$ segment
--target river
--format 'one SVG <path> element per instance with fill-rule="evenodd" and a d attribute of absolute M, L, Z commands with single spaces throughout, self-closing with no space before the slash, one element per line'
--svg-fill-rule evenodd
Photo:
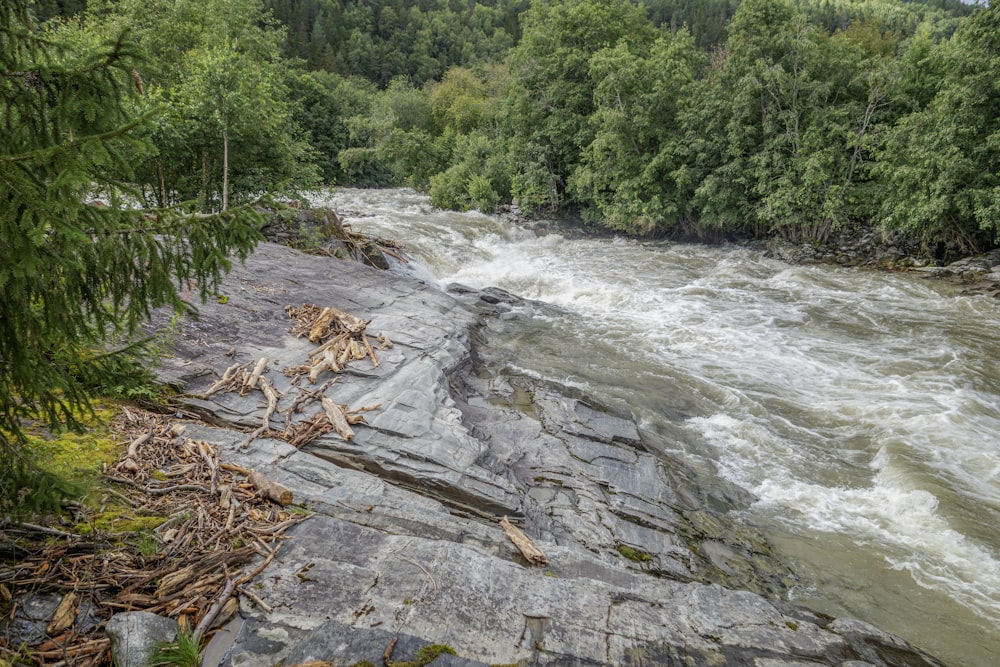
<path fill-rule="evenodd" d="M 314 203 L 331 205 L 359 231 L 402 241 L 413 262 L 396 268 L 444 286 L 454 282 L 477 288 L 496 286 L 558 307 L 527 318 L 493 343 L 510 348 L 511 370 L 576 386 L 603 402 L 630 413 L 645 427 L 671 436 L 677 455 L 750 491 L 757 499 L 744 518 L 761 528 L 802 580 L 789 598 L 821 612 L 858 617 L 904 638 L 954 666 L 997 665 L 1000 646 L 1000 360 L 994 353 L 1000 329 L 1000 302 L 983 296 L 956 296 L 948 286 L 912 276 L 826 266 L 792 266 L 744 248 L 670 244 L 610 238 L 584 238 L 518 226 L 492 216 L 434 210 L 426 196 L 407 190 L 333 190 L 314 195 Z"/>

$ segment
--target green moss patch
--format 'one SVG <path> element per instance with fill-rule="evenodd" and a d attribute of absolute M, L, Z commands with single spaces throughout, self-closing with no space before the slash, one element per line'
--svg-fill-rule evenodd
<path fill-rule="evenodd" d="M 619 544 L 616 548 L 619 553 L 625 558 L 633 562 L 642 564 L 651 561 L 652 557 L 649 553 L 635 549 L 623 544 Z"/>

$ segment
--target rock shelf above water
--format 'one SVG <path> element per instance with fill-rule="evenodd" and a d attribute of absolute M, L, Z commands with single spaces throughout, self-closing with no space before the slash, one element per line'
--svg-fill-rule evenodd
<path fill-rule="evenodd" d="M 440 654 L 433 665 L 528 664 L 577 665 L 934 665 L 938 662 L 862 621 L 824 617 L 784 601 L 795 575 L 774 556 L 765 539 L 735 514 L 751 500 L 741 491 L 705 477 L 663 453 L 670 444 L 567 388 L 508 373 L 489 355 L 489 323 L 520 307 L 517 298 L 498 291 L 442 290 L 405 276 L 266 244 L 224 280 L 219 301 L 200 305 L 201 318 L 176 325 L 160 376 L 183 391 L 180 410 L 201 417 L 205 424 L 189 426 L 188 436 L 215 444 L 233 464 L 255 468 L 291 490 L 313 516 L 289 531 L 290 539 L 256 581 L 254 592 L 271 613 L 243 598 L 240 616 L 214 638 L 205 664 L 256 667 L 324 660 L 336 665 L 380 664 L 393 637 L 392 661 L 413 660 L 420 646 L 446 644 L 456 655 Z M 330 432 L 299 450 L 276 438 L 260 437 L 243 448 L 246 431 L 259 427 L 266 405 L 262 394 L 219 393 L 198 398 L 232 363 L 269 357 L 268 379 L 283 395 L 272 425 L 280 432 L 286 409 L 300 388 L 316 389 L 303 378 L 299 387 L 280 371 L 304 363 L 313 344 L 291 335 L 285 305 L 330 305 L 366 320 L 370 334 L 384 333 L 395 345 L 379 352 L 379 367 L 364 359 L 348 366 L 327 392 L 335 402 L 352 406 L 378 405 L 350 441 Z M 498 523 L 506 515 L 547 555 L 545 567 L 532 566 L 521 556 Z"/>

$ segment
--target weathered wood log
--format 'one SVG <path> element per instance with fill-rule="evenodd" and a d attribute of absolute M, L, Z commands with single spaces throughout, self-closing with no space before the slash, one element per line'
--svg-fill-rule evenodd
<path fill-rule="evenodd" d="M 280 484 L 269 479 L 263 474 L 256 471 L 251 471 L 248 477 L 249 481 L 266 497 L 274 501 L 283 506 L 291 504 L 293 497 L 292 491 Z"/>
<path fill-rule="evenodd" d="M 380 362 L 376 355 L 372 345 L 368 337 L 366 336 L 362 336 L 362 340 L 367 354 L 371 359 L 372 363 L 374 367 L 380 367 Z"/>
<path fill-rule="evenodd" d="M 335 317 L 334 309 L 325 306 L 311 325 L 308 335 L 309 342 L 317 343 L 328 334 L 331 324 Z"/>
<path fill-rule="evenodd" d="M 355 436 L 355 433 L 347 421 L 344 413 L 339 406 L 331 399 L 327 397 L 323 397 L 321 402 L 324 410 L 335 430 L 343 439 L 349 441 Z"/>
<path fill-rule="evenodd" d="M 511 523 L 505 515 L 500 521 L 500 524 L 507 536 L 511 541 L 528 561 L 536 565 L 543 566 L 547 564 L 547 558 L 543 552 L 535 546 L 525 534 Z"/>

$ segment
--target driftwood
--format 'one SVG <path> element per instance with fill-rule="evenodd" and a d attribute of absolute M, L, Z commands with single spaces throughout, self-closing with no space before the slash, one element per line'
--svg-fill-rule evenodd
<path fill-rule="evenodd" d="M 152 426 L 146 433 L 134 439 L 129 445 L 124 459 L 119 464 L 119 468 L 132 472 L 136 472 L 139 468 L 136 458 L 138 453 L 138 448 L 149 441 L 152 438 L 153 432 Z"/>
<path fill-rule="evenodd" d="M 256 471 L 251 471 L 248 477 L 249 481 L 255 487 L 266 497 L 283 506 L 286 506 L 292 503 L 293 495 L 292 491 L 280 484 L 269 479 L 264 475 Z"/>
<path fill-rule="evenodd" d="M 237 363 L 229 367 L 218 381 L 214 383 L 209 388 L 202 396 L 204 399 L 208 397 L 220 390 L 227 387 L 241 369 L 245 369 L 246 365 Z"/>
<path fill-rule="evenodd" d="M 547 564 L 547 558 L 543 552 L 535 546 L 523 532 L 511 523 L 505 515 L 500 521 L 500 524 L 507 536 L 529 562 L 536 565 L 543 566 Z"/>
<path fill-rule="evenodd" d="M 330 399 L 324 396 L 321 400 L 324 412 L 328 418 L 335 431 L 345 440 L 350 441 L 355 435 L 355 433 L 348 423 L 345 415 L 340 406 Z"/>
<path fill-rule="evenodd" d="M 257 383 L 268 402 L 267 408 L 260 427 L 250 434 L 242 443 L 242 447 L 246 447 L 255 439 L 270 429 L 270 421 L 277 408 L 280 395 L 265 377 L 257 377 Z"/>
<path fill-rule="evenodd" d="M 29 594 L 57 594 L 62 602 L 46 621 L 46 637 L 23 646 L 10 646 L 0 632 L 0 663 L 13 654 L 34 665 L 49 667 L 109 667 L 108 640 L 102 636 L 105 621 L 115 612 L 144 610 L 174 618 L 183 626 L 208 635 L 238 609 L 237 591 L 251 591 L 249 584 L 278 554 L 286 530 L 307 518 L 305 514 L 290 513 L 270 497 L 284 495 L 267 491 L 274 483 L 248 469 L 221 462 L 217 450 L 207 442 L 176 437 L 183 433 L 169 418 L 129 408 L 112 424 L 124 442 L 134 443 L 106 478 L 117 485 L 106 492 L 131 506 L 126 515 L 162 517 L 162 523 L 138 540 L 99 532 L 81 535 L 30 523 L 9 524 L 0 518 L 0 546 L 6 547 L 15 532 L 18 540 L 9 547 L 15 558 L 0 559 L 0 605 L 14 603 Z M 81 515 L 76 521 L 91 522 L 90 510 L 81 504 L 72 511 Z M 75 622 L 84 601 L 89 605 L 88 623 Z M 138 470 L 131 470 L 121 464 L 131 454 Z"/>
<path fill-rule="evenodd" d="M 296 321 L 290 332 L 297 337 L 306 336 L 312 343 L 321 343 L 308 354 L 309 363 L 285 369 L 286 375 L 293 376 L 307 374 L 311 383 L 315 384 L 324 371 L 339 373 L 352 361 L 370 358 L 374 367 L 378 367 L 381 363 L 366 333 L 367 322 L 351 314 L 330 306 L 322 307 L 311 304 L 304 304 L 300 307 L 286 306 L 285 313 Z M 380 334 L 378 338 L 380 342 L 388 339 Z"/>

